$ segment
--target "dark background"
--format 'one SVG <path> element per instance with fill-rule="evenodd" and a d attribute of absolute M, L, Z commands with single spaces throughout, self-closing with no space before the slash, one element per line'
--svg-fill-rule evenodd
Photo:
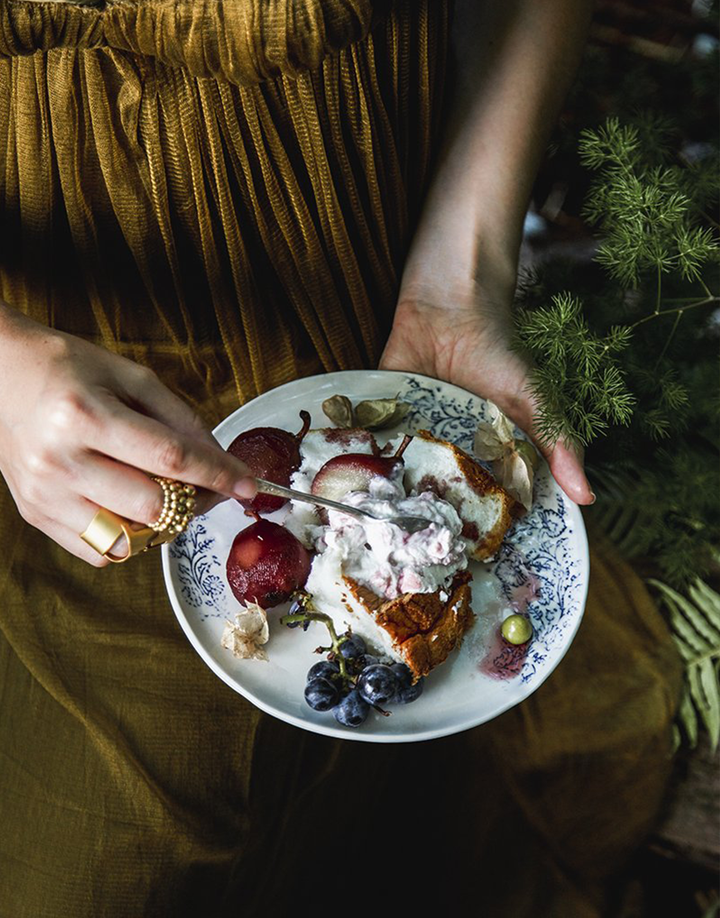
<path fill-rule="evenodd" d="M 706 145 L 718 143 L 718 3 L 703 0 L 598 0 L 587 48 L 578 78 L 568 99 L 535 186 L 522 257 L 525 267 L 556 255 L 590 263 L 595 247 L 591 229 L 580 217 L 591 174 L 580 165 L 577 152 L 577 137 L 584 127 L 598 127 L 608 115 L 631 120 L 649 112 L 670 118 L 675 127 L 677 155 L 691 157 Z M 656 830 L 619 880 L 614 895 L 614 914 L 621 918 L 673 916 L 680 918 L 707 918 L 720 914 L 718 895 L 720 867 L 720 750 L 712 751 L 704 733 L 695 751 L 683 748 L 677 753 L 673 780 Z"/>

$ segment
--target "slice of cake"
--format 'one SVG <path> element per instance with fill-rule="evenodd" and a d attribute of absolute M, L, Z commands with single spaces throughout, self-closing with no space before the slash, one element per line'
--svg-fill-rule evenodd
<path fill-rule="evenodd" d="M 377 632 L 383 632 L 389 643 L 388 655 L 407 665 L 416 679 L 427 674 L 436 666 L 445 661 L 452 651 L 458 647 L 474 620 L 474 614 L 470 606 L 471 596 L 470 582 L 473 576 L 466 570 L 456 574 L 449 588 L 428 593 L 408 593 L 391 600 L 384 600 L 371 590 L 351 578 L 343 577 L 348 590 L 345 606 L 358 623 L 360 618 L 369 616 L 373 619 L 376 631 L 375 637 L 368 635 L 367 640 L 372 644 L 377 642 Z"/>
<path fill-rule="evenodd" d="M 427 430 L 420 430 L 404 451 L 406 490 L 416 492 L 430 491 L 454 506 L 463 524 L 462 534 L 467 539 L 469 555 L 477 561 L 489 559 L 497 552 L 517 510 L 517 503 L 474 458 L 452 443 L 435 438 Z"/>
<path fill-rule="evenodd" d="M 313 607 L 331 617 L 339 634 L 349 629 L 361 636 L 376 653 L 407 664 L 416 678 L 426 674 L 445 659 L 459 644 L 473 621 L 470 584 L 472 578 L 465 555 L 455 561 L 446 576 L 444 565 L 428 565 L 427 572 L 439 586 L 432 590 L 418 591 L 402 591 L 405 580 L 426 587 L 413 567 L 393 564 L 392 559 L 378 557 L 364 544 L 354 551 L 351 547 L 355 535 L 341 532 L 337 539 L 331 539 L 332 531 L 325 533 L 330 545 L 315 556 L 305 588 L 312 597 Z M 332 512 L 334 524 L 342 515 Z M 431 566 L 442 570 L 431 572 Z"/>

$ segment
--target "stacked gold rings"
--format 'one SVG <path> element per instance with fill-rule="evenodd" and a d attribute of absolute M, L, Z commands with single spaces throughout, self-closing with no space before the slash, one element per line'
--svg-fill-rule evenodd
<path fill-rule="evenodd" d="M 163 489 L 163 507 L 157 521 L 145 527 L 134 528 L 130 521 L 104 508 L 99 509 L 84 532 L 80 534 L 81 538 L 103 557 L 114 563 L 121 563 L 135 555 L 162 544 L 172 541 L 177 535 L 186 530 L 194 514 L 196 490 L 194 486 L 175 480 L 159 476 L 151 476 Z M 127 547 L 126 553 L 122 557 L 111 553 L 113 548 L 123 536 Z"/>
<path fill-rule="evenodd" d="M 185 531 L 194 514 L 196 490 L 194 486 L 175 480 L 159 476 L 152 476 L 152 480 L 160 484 L 163 490 L 164 500 L 163 507 L 157 521 L 148 525 L 158 533 L 166 532 L 178 534 Z"/>

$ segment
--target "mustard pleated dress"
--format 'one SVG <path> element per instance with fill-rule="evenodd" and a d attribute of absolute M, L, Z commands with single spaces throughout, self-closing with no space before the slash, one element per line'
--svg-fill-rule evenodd
<path fill-rule="evenodd" d="M 607 882 L 652 827 L 670 766 L 669 739 L 681 672 L 667 632 L 640 581 L 601 542 L 594 552 L 591 592 L 583 628 L 559 669 L 527 702 L 486 726 L 446 740 L 394 748 L 330 740 L 288 726 L 259 712 L 210 673 L 186 641 L 167 602 L 157 555 L 99 572 L 75 559 L 23 522 L 0 479 L 0 918 L 208 918 L 285 915 L 306 905 L 350 913 L 380 907 L 387 908 L 451 910 L 468 901 L 483 915 L 599 916 L 613 894 Z M 450 4 L 444 0 L 0 0 L 0 298 L 33 318 L 151 366 L 212 425 L 246 400 L 294 378 L 332 370 L 375 367 L 390 328 L 402 266 L 438 140 L 446 71 Z"/>

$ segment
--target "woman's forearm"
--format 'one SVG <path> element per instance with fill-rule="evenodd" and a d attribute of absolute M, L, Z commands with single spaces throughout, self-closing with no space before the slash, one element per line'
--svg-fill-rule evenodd
<path fill-rule="evenodd" d="M 433 277 L 463 283 L 473 271 L 497 270 L 499 283 L 509 284 L 514 277 L 523 221 L 534 178 L 559 110 L 577 68 L 581 56 L 591 12 L 591 0 L 456 0 L 453 45 L 458 68 L 442 151 L 406 268 L 402 291 L 407 295 L 409 287 L 431 285 Z"/>

